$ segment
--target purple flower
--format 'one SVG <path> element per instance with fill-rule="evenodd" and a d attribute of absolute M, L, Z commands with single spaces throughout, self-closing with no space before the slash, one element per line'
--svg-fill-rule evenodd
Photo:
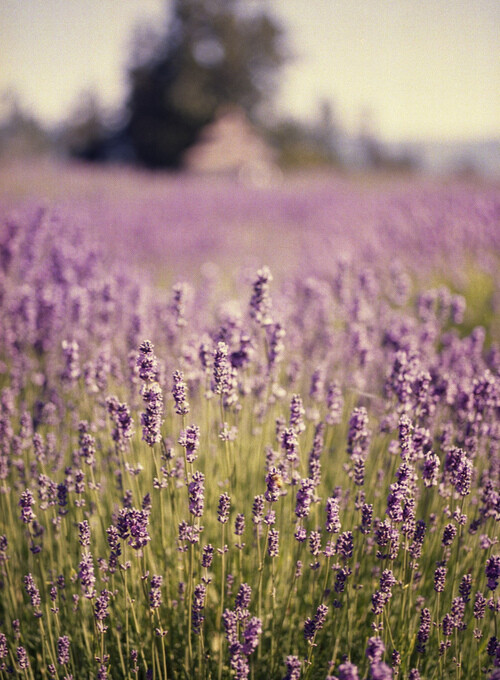
<path fill-rule="evenodd" d="M 365 654 L 371 664 L 377 663 L 382 660 L 385 650 L 385 646 L 381 638 L 377 637 L 370 637 L 367 646 Z"/>
<path fill-rule="evenodd" d="M 194 425 L 189 425 L 185 431 L 181 431 L 178 442 L 186 451 L 186 461 L 189 463 L 193 463 L 197 458 L 197 451 L 199 447 L 199 439 L 200 431 L 198 426 Z"/>
<path fill-rule="evenodd" d="M 373 505 L 371 504 L 363 503 L 361 510 L 361 524 L 360 529 L 363 534 L 368 534 L 371 530 L 372 523 L 373 517 Z"/>
<path fill-rule="evenodd" d="M 338 671 L 338 680 L 359 680 L 358 670 L 357 666 L 349 662 L 345 662 L 339 666 Z"/>
<path fill-rule="evenodd" d="M 313 619 L 307 618 L 304 625 L 304 637 L 307 642 L 312 642 L 317 632 L 322 629 L 325 622 L 328 611 L 328 606 L 322 604 L 317 607 L 316 613 Z"/>
<path fill-rule="evenodd" d="M 125 451 L 128 443 L 134 434 L 133 421 L 127 404 L 118 402 L 117 397 L 108 397 L 106 403 L 108 412 L 115 426 L 112 432 L 112 438 L 120 451 Z"/>
<path fill-rule="evenodd" d="M 186 396 L 187 390 L 183 374 L 181 371 L 176 370 L 173 374 L 173 384 L 172 393 L 175 403 L 175 412 L 179 415 L 184 416 L 188 414 L 190 409 L 189 403 Z"/>
<path fill-rule="evenodd" d="M 79 571 L 78 576 L 82 586 L 86 598 L 91 599 L 95 597 L 96 593 L 94 586 L 96 580 L 94 570 L 94 565 L 92 555 L 90 552 L 83 552 L 81 558 L 79 565 Z"/>
<path fill-rule="evenodd" d="M 397 581 L 391 569 L 387 569 L 382 572 L 379 582 L 380 586 L 380 589 L 383 593 L 390 594 L 393 586 L 397 583 Z"/>
<path fill-rule="evenodd" d="M 28 668 L 30 664 L 29 663 L 28 656 L 25 648 L 21 646 L 17 647 L 16 652 L 17 659 L 20 669 L 24 670 Z"/>
<path fill-rule="evenodd" d="M 337 498 L 333 497 L 329 497 L 326 502 L 326 523 L 325 528 L 328 533 L 339 533 L 341 529 L 341 525 L 339 515 L 339 502 Z"/>
<path fill-rule="evenodd" d="M 260 636 L 262 632 L 262 624 L 260 619 L 256 617 L 251 617 L 250 621 L 247 624 L 243 632 L 244 643 L 242 647 L 243 653 L 248 656 L 255 650 L 258 645 Z"/>
<path fill-rule="evenodd" d="M 135 550 L 138 550 L 146 545 L 151 539 L 148 532 L 149 514 L 147 511 L 134 508 L 122 508 L 119 512 L 116 524 L 119 536 L 123 540 L 128 539 L 127 543 Z"/>
<path fill-rule="evenodd" d="M 94 608 L 94 617 L 95 615 L 97 629 L 99 633 L 106 633 L 108 627 L 102 623 L 109 616 L 108 607 L 111 597 L 111 592 L 105 589 L 100 592 L 100 595 L 96 598 Z"/>
<path fill-rule="evenodd" d="M 203 473 L 197 471 L 193 473 L 188 489 L 189 493 L 189 511 L 196 517 L 200 517 L 203 515 L 204 509 L 205 494 L 204 485 L 205 478 Z"/>
<path fill-rule="evenodd" d="M 298 435 L 305 430 L 305 426 L 304 419 L 305 411 L 303 407 L 302 399 L 299 394 L 294 394 L 291 399 L 290 408 L 290 419 L 289 424 L 291 429 Z"/>
<path fill-rule="evenodd" d="M 141 423 L 143 430 L 142 438 L 150 447 L 161 441 L 161 428 L 163 421 L 163 396 L 161 388 L 156 382 L 143 385 L 142 395 L 146 408 L 145 412 L 141 414 Z"/>
<path fill-rule="evenodd" d="M 202 625 L 204 620 L 203 609 L 204 611 L 206 592 L 206 586 L 202 584 L 197 584 L 194 589 L 193 595 L 192 612 L 192 629 L 195 634 L 200 634 Z"/>
<path fill-rule="evenodd" d="M 445 547 L 451 545 L 457 533 L 457 530 L 454 524 L 448 523 L 445 527 L 443 531 L 442 542 L 442 546 Z"/>
<path fill-rule="evenodd" d="M 272 319 L 270 315 L 271 309 L 271 299 L 269 293 L 269 284 L 274 280 L 268 266 L 264 266 L 257 271 L 257 277 L 253 284 L 253 290 L 250 302 L 250 317 L 255 320 L 257 324 L 264 327 L 272 324 Z"/>
<path fill-rule="evenodd" d="M 161 605 L 162 600 L 161 595 L 161 588 L 163 581 L 163 577 L 160 575 L 153 575 L 150 586 L 149 599 L 151 609 L 158 609 Z"/>
<path fill-rule="evenodd" d="M 419 629 L 417 635 L 417 651 L 421 653 L 425 653 L 425 646 L 429 639 L 431 626 L 431 616 L 429 608 L 422 608 L 420 615 L 420 624 Z"/>
<path fill-rule="evenodd" d="M 139 355 L 137 359 L 137 365 L 139 369 L 139 378 L 145 382 L 155 382 L 158 378 L 158 362 L 154 352 L 154 346 L 149 340 L 145 340 L 139 347 Z"/>
<path fill-rule="evenodd" d="M 298 463 L 299 459 L 298 454 L 298 441 L 296 432 L 291 428 L 284 428 L 281 434 L 281 445 L 285 453 L 285 456 L 288 462 L 292 464 L 295 467 Z"/>
<path fill-rule="evenodd" d="M 57 662 L 60 666 L 64 666 L 65 664 L 69 663 L 69 637 L 66 635 L 62 635 L 57 642 Z"/>
<path fill-rule="evenodd" d="M 351 569 L 347 567 L 343 567 L 337 571 L 334 589 L 336 593 L 340 593 L 344 592 L 346 583 L 348 578 L 352 573 Z"/>
<path fill-rule="evenodd" d="M 470 597 L 472 585 L 472 574 L 465 574 L 462 578 L 461 582 L 459 586 L 459 592 L 464 603 L 470 602 Z"/>
<path fill-rule="evenodd" d="M 220 495 L 219 499 L 218 508 L 218 521 L 223 524 L 227 523 L 229 518 L 229 514 L 231 501 L 229 494 L 225 492 Z"/>
<path fill-rule="evenodd" d="M 486 598 L 482 594 L 482 593 L 478 591 L 475 596 L 474 611 L 474 616 L 476 619 L 480 619 L 484 618 L 486 607 L 487 602 Z"/>
<path fill-rule="evenodd" d="M 301 661 L 297 656 L 289 655 L 286 659 L 285 663 L 286 665 L 286 674 L 283 680 L 299 680 L 301 671 Z"/>
<path fill-rule="evenodd" d="M 263 495 L 259 495 L 254 497 L 252 509 L 252 519 L 253 523 L 257 525 L 261 524 L 263 519 L 264 505 L 265 499 Z"/>
<path fill-rule="evenodd" d="M 84 520 L 78 524 L 79 534 L 79 542 L 82 547 L 86 547 L 90 546 L 90 528 L 89 524 L 87 520 Z"/>
<path fill-rule="evenodd" d="M 79 344 L 75 341 L 62 340 L 62 348 L 65 361 L 65 366 L 60 378 L 65 382 L 69 383 L 76 382 L 81 375 L 79 353 Z"/>
<path fill-rule="evenodd" d="M 370 676 L 371 680 L 392 680 L 393 676 L 392 670 L 386 663 L 379 661 L 371 665 L 370 670 Z"/>
<path fill-rule="evenodd" d="M 41 601 L 40 594 L 39 590 L 34 581 L 33 577 L 31 572 L 24 577 L 24 582 L 26 591 L 31 601 L 31 605 L 36 609 L 40 608 Z"/>
<path fill-rule="evenodd" d="M 500 578 L 500 555 L 492 555 L 486 562 L 485 572 L 487 579 L 487 586 L 490 590 L 494 590 L 497 588 Z"/>
<path fill-rule="evenodd" d="M 271 503 L 278 500 L 283 482 L 280 472 L 275 467 L 271 467 L 266 477 L 266 482 L 267 488 L 264 496 L 267 501 Z"/>
<path fill-rule="evenodd" d="M 343 407 L 343 400 L 341 391 L 337 381 L 333 381 L 328 387 L 326 400 L 327 404 L 328 412 L 326 416 L 326 422 L 330 425 L 334 425 L 341 422 Z"/>
<path fill-rule="evenodd" d="M 271 558 L 279 556 L 279 531 L 275 529 L 269 529 L 268 544 L 267 548 L 268 554 Z"/>
<path fill-rule="evenodd" d="M 309 537 L 309 547 L 310 551 L 313 556 L 317 556 L 321 549 L 321 536 L 320 532 L 316 531 L 311 531 Z"/>
<path fill-rule="evenodd" d="M 235 520 L 234 531 L 235 535 L 239 536 L 243 535 L 245 528 L 245 517 L 243 514 L 239 513 L 236 516 Z"/>
<path fill-rule="evenodd" d="M 303 518 L 308 516 L 309 514 L 311 504 L 314 494 L 314 483 L 312 479 L 302 479 L 301 484 L 297 492 L 295 513 L 298 518 Z"/>
<path fill-rule="evenodd" d="M 201 563 L 203 567 L 208 569 L 211 565 L 213 560 L 214 550 L 213 546 L 210 544 L 208 544 L 203 547 Z"/>
<path fill-rule="evenodd" d="M 223 395 L 228 393 L 230 389 L 231 375 L 231 366 L 228 357 L 228 348 L 225 342 L 219 342 L 215 351 L 213 367 L 213 375 L 214 391 L 216 394 Z"/>
<path fill-rule="evenodd" d="M 439 592 L 443 592 L 445 585 L 446 576 L 447 570 L 445 566 L 438 566 L 435 571 L 434 576 L 434 590 L 439 593 Z"/>
<path fill-rule="evenodd" d="M 243 611 L 248 609 L 250 603 L 251 595 L 252 591 L 250 586 L 246 583 L 242 583 L 236 596 L 235 601 L 235 610 L 239 610 Z"/>
<path fill-rule="evenodd" d="M 28 524 L 32 522 L 37 518 L 33 511 L 32 507 L 35 503 L 32 492 L 27 488 L 21 495 L 19 505 L 21 508 L 21 515 L 20 517 L 25 524 Z"/>
<path fill-rule="evenodd" d="M 351 558 L 353 554 L 353 535 L 351 531 L 346 531 L 339 535 L 336 546 L 336 550 L 337 554 L 341 555 L 346 560 Z"/>

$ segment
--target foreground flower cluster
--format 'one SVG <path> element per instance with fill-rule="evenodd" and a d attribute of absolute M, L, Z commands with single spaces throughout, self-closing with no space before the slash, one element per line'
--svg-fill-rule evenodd
<path fill-rule="evenodd" d="M 277 679 L 500 678 L 500 548 L 498 543 L 500 454 L 500 353 L 491 324 L 466 328 L 467 300 L 444 285 L 423 286 L 413 270 L 382 261 L 332 259 L 329 271 L 320 277 L 287 277 L 275 283 L 270 268 L 263 266 L 230 296 L 214 281 L 198 289 L 183 282 L 161 292 L 105 265 L 84 238 L 39 209 L 6 219 L 0 235 L 0 677 L 39 678 L 264 678 Z M 494 233 L 490 219 L 484 233 Z"/>

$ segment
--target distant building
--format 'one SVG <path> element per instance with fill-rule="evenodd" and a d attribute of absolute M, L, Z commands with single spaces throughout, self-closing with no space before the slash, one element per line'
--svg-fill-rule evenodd
<path fill-rule="evenodd" d="M 276 155 L 274 151 L 263 139 L 249 121 L 243 110 L 237 107 L 229 107 L 221 110 L 214 121 L 204 128 L 197 144 L 192 147 L 185 153 L 183 166 L 186 170 L 194 173 L 233 176 L 243 180 L 258 183 L 265 183 L 271 178 L 275 178 L 279 173 L 276 163 Z"/>

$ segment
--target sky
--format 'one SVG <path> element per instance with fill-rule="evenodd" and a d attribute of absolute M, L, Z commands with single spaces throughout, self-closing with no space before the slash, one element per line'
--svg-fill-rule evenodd
<path fill-rule="evenodd" d="M 500 136 L 500 9 L 498 0 L 244 0 L 248 5 L 263 6 L 280 21 L 286 32 L 288 49 L 294 56 L 282 73 L 276 103 L 278 112 L 304 119 L 318 114 L 320 100 L 331 101 L 339 124 L 349 133 L 358 132 L 361 120 L 368 118 L 374 131 L 385 141 L 481 139 Z M 117 107 L 124 98 L 126 90 L 125 68 L 133 30 L 138 22 L 151 22 L 157 27 L 167 24 L 168 0 L 0 0 L 0 94 L 10 89 L 18 93 L 21 104 L 46 123 L 55 123 L 75 109 L 81 90 L 94 90 L 106 106 Z"/>

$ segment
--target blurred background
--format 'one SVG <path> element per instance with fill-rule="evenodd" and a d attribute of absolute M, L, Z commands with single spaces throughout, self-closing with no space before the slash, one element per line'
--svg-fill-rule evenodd
<path fill-rule="evenodd" d="M 2 0 L 0 7 L 0 161 L 37 156 L 164 169 L 200 174 L 233 175 L 259 182 L 291 170 L 317 168 L 341 172 L 432 173 L 465 177 L 500 178 L 500 4 L 495 0 L 334 0 L 161 0 Z"/>

